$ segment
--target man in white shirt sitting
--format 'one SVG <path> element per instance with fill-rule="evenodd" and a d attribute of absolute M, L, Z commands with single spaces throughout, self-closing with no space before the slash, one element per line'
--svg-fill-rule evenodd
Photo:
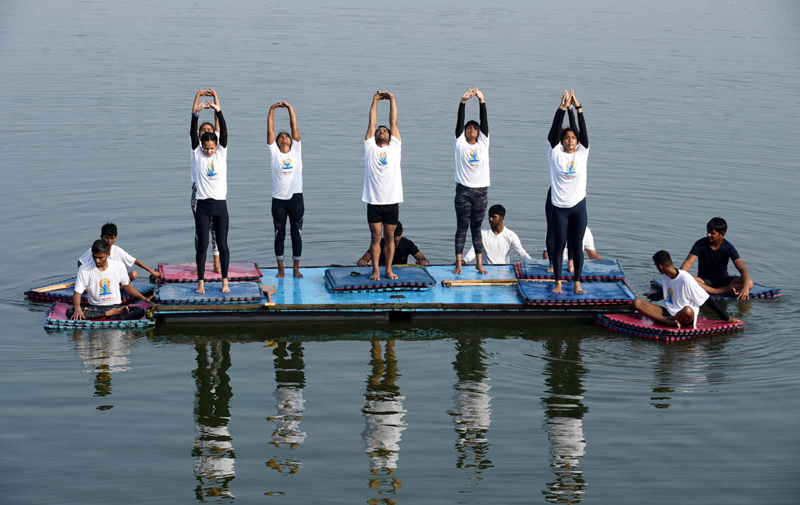
<path fill-rule="evenodd" d="M 584 239 L 582 245 L 587 255 L 590 260 L 598 260 L 603 259 L 596 250 L 592 233 L 588 225 L 585 229 Z M 568 269 L 570 273 L 574 273 L 574 264 L 571 251 L 569 251 L 568 247 L 565 247 L 565 252 L 564 256 L 568 256 Z M 543 259 L 550 259 L 548 253 L 546 244 L 543 253 Z M 554 270 L 552 260 L 547 271 L 552 273 Z"/>
<path fill-rule="evenodd" d="M 521 260 L 531 260 L 531 258 L 521 245 L 519 238 L 514 232 L 504 226 L 504 221 L 506 210 L 502 205 L 496 204 L 489 208 L 489 220 L 490 228 L 484 228 L 481 232 L 483 244 L 483 264 L 510 264 L 509 252 L 512 247 Z M 474 247 L 462 258 L 462 265 L 468 263 L 476 258 Z"/>

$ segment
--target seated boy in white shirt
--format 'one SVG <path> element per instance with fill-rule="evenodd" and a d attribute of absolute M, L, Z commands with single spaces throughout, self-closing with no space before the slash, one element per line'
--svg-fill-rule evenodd
<path fill-rule="evenodd" d="M 506 210 L 502 205 L 496 204 L 489 208 L 489 221 L 490 227 L 481 230 L 483 245 L 483 264 L 510 264 L 509 250 L 513 248 L 521 260 L 530 260 L 532 259 L 524 249 L 517 235 L 512 231 L 504 226 L 504 219 L 506 214 Z M 473 246 L 462 259 L 462 264 L 465 264 L 477 258 Z"/>
<path fill-rule="evenodd" d="M 101 227 L 101 239 L 107 242 L 110 247 L 110 259 L 122 262 L 126 268 L 130 268 L 135 265 L 148 271 L 153 277 L 157 278 L 161 277 L 161 273 L 154 270 L 130 255 L 120 247 L 115 245 L 117 238 L 117 226 L 113 223 L 107 223 Z M 78 261 L 78 267 L 91 263 L 93 255 L 91 247 L 82 255 Z M 135 281 L 138 277 L 138 271 L 132 270 L 128 272 L 130 281 Z"/>
<path fill-rule="evenodd" d="M 584 233 L 583 247 L 587 255 L 590 260 L 598 260 L 603 259 L 596 250 L 592 233 L 589 227 L 587 226 Z M 565 253 L 564 255 L 568 257 L 568 269 L 570 273 L 574 273 L 574 264 L 571 251 L 569 251 L 568 247 L 565 247 Z M 545 248 L 543 252 L 543 259 L 550 259 L 545 244 Z M 553 272 L 553 264 L 551 260 L 547 272 Z"/>
<path fill-rule="evenodd" d="M 73 307 L 67 310 L 66 316 L 73 320 L 94 319 L 106 318 L 114 320 L 127 320 L 140 319 L 145 315 L 145 311 L 140 307 L 131 307 L 121 304 L 120 285 L 129 294 L 136 299 L 149 302 L 153 296 L 145 297 L 131 284 L 123 263 L 109 258 L 111 247 L 106 241 L 101 239 L 94 242 L 91 249 L 93 261 L 80 267 L 77 277 L 73 297 Z M 84 291 L 88 291 L 89 307 L 81 307 L 81 296 Z"/>
<path fill-rule="evenodd" d="M 655 266 L 662 275 L 662 293 L 643 294 L 646 298 L 656 301 L 663 298 L 665 307 L 660 307 L 647 301 L 637 298 L 633 302 L 634 310 L 660 324 L 679 328 L 683 325 L 690 325 L 695 328 L 700 307 L 704 305 L 710 308 L 724 321 L 735 323 L 743 322 L 738 319 L 730 317 L 710 299 L 708 294 L 689 273 L 675 268 L 672 259 L 667 251 L 662 250 L 654 254 L 653 259 Z"/>

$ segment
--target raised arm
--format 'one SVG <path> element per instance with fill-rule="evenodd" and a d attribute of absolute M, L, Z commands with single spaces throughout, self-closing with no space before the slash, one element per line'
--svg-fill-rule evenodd
<path fill-rule="evenodd" d="M 474 88 L 470 88 L 468 91 L 463 94 L 459 106 L 457 116 L 457 120 L 455 132 L 455 137 L 457 138 L 461 136 L 464 131 L 465 115 L 465 105 L 467 100 L 475 95 Z"/>
<path fill-rule="evenodd" d="M 213 89 L 214 88 L 209 88 L 209 89 L 206 93 L 207 95 L 212 96 L 213 96 L 215 105 L 221 108 L 220 102 L 216 93 Z M 215 115 L 215 130 L 218 134 L 220 130 L 219 122 Z"/>
<path fill-rule="evenodd" d="M 228 139 L 226 123 L 220 108 L 217 104 L 209 104 L 209 106 L 215 110 L 216 121 L 218 122 L 220 128 L 219 133 L 219 145 L 226 149 Z"/>
<path fill-rule="evenodd" d="M 295 113 L 291 105 L 285 102 L 282 102 L 284 106 L 288 109 L 290 120 L 291 131 L 292 139 L 297 142 L 301 142 L 301 139 L 297 125 L 297 121 Z"/>
<path fill-rule="evenodd" d="M 192 150 L 195 150 L 199 145 L 198 125 L 199 111 L 202 110 L 202 106 L 198 106 L 193 108 L 192 117 L 190 125 L 190 134 L 191 144 Z"/>
<path fill-rule="evenodd" d="M 565 90 L 562 96 L 561 103 L 556 111 L 550 131 L 547 138 L 551 148 L 555 148 L 560 141 L 560 134 L 564 116 L 569 100 L 569 93 Z"/>
<path fill-rule="evenodd" d="M 573 108 L 569 107 L 567 111 L 569 126 L 569 128 L 573 130 L 573 131 L 577 131 L 577 124 L 575 118 L 575 114 Z"/>
<path fill-rule="evenodd" d="M 479 100 L 480 104 L 480 123 L 479 127 L 484 136 L 488 136 L 489 134 L 488 116 L 484 98 L 484 96 L 481 91 L 477 88 L 475 88 L 475 93 Z"/>
<path fill-rule="evenodd" d="M 387 91 L 385 94 L 388 98 L 390 102 L 390 111 L 389 122 L 390 132 L 393 137 L 399 140 L 401 140 L 399 129 L 397 123 L 397 108 L 395 99 L 393 94 Z"/>
<path fill-rule="evenodd" d="M 581 145 L 585 148 L 589 148 L 589 141 L 582 109 L 581 105 L 576 98 L 573 89 L 570 96 L 570 101 L 577 111 L 578 117 L 578 122 L 579 132 L 578 139 Z"/>
<path fill-rule="evenodd" d="M 274 122 L 274 109 L 279 106 L 280 102 L 278 102 L 272 105 L 271 104 L 268 114 L 268 125 L 267 137 L 268 145 L 274 144 L 276 140 Z"/>
<path fill-rule="evenodd" d="M 379 91 L 373 95 L 373 98 L 369 113 L 369 119 L 368 128 L 365 137 L 365 141 L 370 139 L 374 137 L 374 133 L 377 126 L 377 107 L 378 101 L 382 98 Z"/>

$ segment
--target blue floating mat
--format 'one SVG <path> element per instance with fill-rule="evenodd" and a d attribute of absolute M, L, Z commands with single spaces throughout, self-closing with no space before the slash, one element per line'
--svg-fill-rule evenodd
<path fill-rule="evenodd" d="M 385 278 L 385 270 L 381 266 L 381 279 L 377 281 L 369 280 L 372 273 L 372 267 L 344 267 L 330 268 L 325 271 L 325 281 L 327 288 L 336 292 L 381 291 L 420 291 L 429 289 L 437 283 L 436 281 L 424 267 L 402 267 L 398 266 L 391 269 L 399 277 L 393 280 Z"/>
<path fill-rule="evenodd" d="M 614 259 L 602 259 L 600 260 L 588 260 L 584 261 L 581 277 L 581 281 L 604 281 L 625 280 L 625 274 L 622 268 L 620 260 Z M 522 279 L 554 279 L 554 273 L 547 271 L 549 267 L 549 261 L 545 259 L 519 262 L 514 265 L 517 278 Z M 573 274 L 569 272 L 566 261 L 564 261 L 562 271 L 562 280 L 573 280 Z"/>
<path fill-rule="evenodd" d="M 157 297 L 159 304 L 166 305 L 239 304 L 247 304 L 260 303 L 264 298 L 261 282 L 229 282 L 231 293 L 223 293 L 221 283 L 205 283 L 205 294 L 199 294 L 194 291 L 198 288 L 196 284 L 181 283 L 159 284 L 157 291 Z"/>
<path fill-rule="evenodd" d="M 594 322 L 611 330 L 639 337 L 658 340 L 675 341 L 685 340 L 690 338 L 739 330 L 744 327 L 744 323 L 730 323 L 725 321 L 713 320 L 698 316 L 696 328 L 686 327 L 679 328 L 663 326 L 639 314 L 599 314 Z"/>
<path fill-rule="evenodd" d="M 750 290 L 750 298 L 765 299 L 778 297 L 782 295 L 781 289 L 768 287 L 760 284 L 755 283 L 753 289 Z M 737 300 L 736 296 L 730 295 L 710 295 L 710 298 L 714 300 Z M 659 291 L 663 290 L 659 279 L 653 279 L 649 282 L 653 288 Z"/>
<path fill-rule="evenodd" d="M 608 305 L 631 304 L 635 297 L 631 290 L 621 281 L 594 283 L 588 283 L 581 286 L 586 293 L 580 294 L 575 294 L 571 283 L 562 283 L 562 293 L 552 293 L 553 282 L 520 281 L 517 286 L 518 292 L 524 304 L 532 306 L 597 306 Z"/>
<path fill-rule="evenodd" d="M 73 306 L 71 303 L 56 302 L 51 309 L 47 310 L 44 327 L 50 329 L 92 329 L 115 328 L 137 328 L 154 326 L 155 322 L 146 315 L 150 306 L 150 302 L 139 302 L 130 306 L 139 306 L 145 310 L 145 317 L 135 320 L 110 320 L 106 319 L 90 320 L 71 320 L 66 317 L 66 311 Z"/>
<path fill-rule="evenodd" d="M 74 291 L 75 276 L 58 282 L 30 289 L 23 294 L 33 300 L 51 302 L 49 301 L 59 302 L 63 302 L 71 304 Z M 143 295 L 148 296 L 153 293 L 155 286 L 151 283 L 145 280 L 137 280 L 131 284 Z M 72 284 L 72 286 L 65 288 L 51 291 L 41 292 L 36 292 L 36 290 L 52 286 L 58 284 Z M 122 303 L 129 303 L 136 299 L 129 295 L 126 291 L 120 289 L 121 299 Z M 82 293 L 82 303 L 88 303 L 87 298 L 87 292 Z"/>

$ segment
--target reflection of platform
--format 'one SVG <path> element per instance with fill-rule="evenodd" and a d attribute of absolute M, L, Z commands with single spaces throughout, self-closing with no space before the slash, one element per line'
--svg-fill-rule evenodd
<path fill-rule="evenodd" d="M 768 287 L 760 284 L 754 284 L 754 288 L 750 290 L 750 299 L 762 299 L 780 297 L 782 294 L 781 289 Z M 725 295 L 710 295 L 711 298 L 715 300 L 736 300 L 737 296 Z M 662 290 L 662 286 L 659 279 L 652 279 L 650 282 L 653 289 Z"/>
<path fill-rule="evenodd" d="M 744 323 L 732 323 L 698 317 L 696 328 L 686 327 L 681 328 L 667 327 L 657 323 L 639 314 L 599 314 L 596 319 L 596 323 L 615 331 L 649 339 L 676 341 L 700 336 L 735 331 L 744 327 Z"/>

